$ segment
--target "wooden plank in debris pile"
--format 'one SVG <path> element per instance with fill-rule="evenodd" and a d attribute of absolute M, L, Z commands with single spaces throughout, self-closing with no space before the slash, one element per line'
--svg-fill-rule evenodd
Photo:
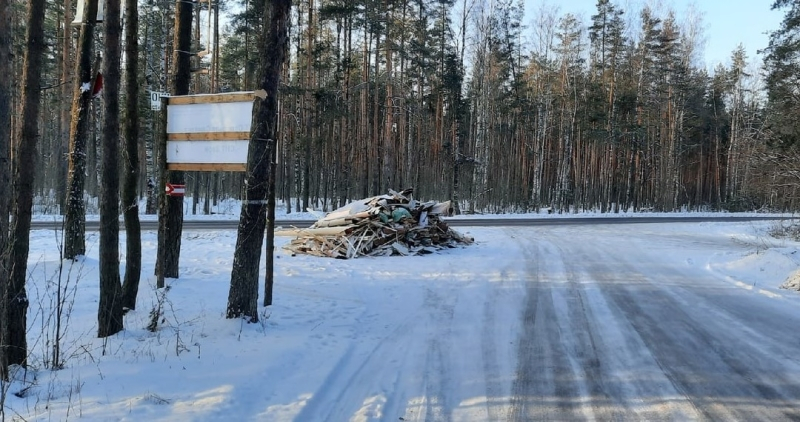
<path fill-rule="evenodd" d="M 342 236 L 341 239 L 344 246 L 346 246 L 345 257 L 349 259 L 353 258 L 358 256 L 358 251 L 354 246 L 352 241 L 351 243 L 351 239 L 347 236 Z"/>
<path fill-rule="evenodd" d="M 341 234 L 355 227 L 355 225 L 349 225 L 345 226 L 328 227 L 316 228 L 304 228 L 286 229 L 275 232 L 275 235 L 282 236 L 333 236 Z"/>
<path fill-rule="evenodd" d="M 395 242 L 390 246 L 401 255 L 406 256 L 410 254 L 410 249 L 400 242 Z"/>
<path fill-rule="evenodd" d="M 452 215 L 453 209 L 450 201 L 444 201 L 446 202 L 438 203 L 429 209 L 430 214 L 437 214 Z"/>
<path fill-rule="evenodd" d="M 289 228 L 291 229 L 286 229 L 276 230 L 274 233 L 275 236 L 292 237 L 296 237 L 301 235 L 301 231 L 306 229 L 294 228 Z"/>
<path fill-rule="evenodd" d="M 321 246 L 321 250 L 327 255 L 333 257 L 338 257 L 342 253 L 338 250 L 340 249 L 339 245 L 330 241 L 334 239 L 328 237 L 316 236 L 315 238 Z"/>
<path fill-rule="evenodd" d="M 347 218 L 337 218 L 328 220 L 324 219 L 316 222 L 315 225 L 318 228 L 329 227 L 346 226 L 351 224 L 351 219 Z"/>

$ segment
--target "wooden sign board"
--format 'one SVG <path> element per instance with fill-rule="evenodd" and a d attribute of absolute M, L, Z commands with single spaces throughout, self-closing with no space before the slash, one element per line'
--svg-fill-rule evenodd
<path fill-rule="evenodd" d="M 167 102 L 167 169 L 172 170 L 195 171 L 245 171 L 246 166 L 254 96 L 253 92 L 236 92 L 238 93 L 210 94 L 168 97 Z"/>
<path fill-rule="evenodd" d="M 77 4 L 76 13 L 74 19 L 71 24 L 74 26 L 78 26 L 84 23 L 84 18 L 85 0 L 78 0 Z M 104 8 L 105 0 L 98 0 L 96 22 L 102 22 L 104 17 Z"/>

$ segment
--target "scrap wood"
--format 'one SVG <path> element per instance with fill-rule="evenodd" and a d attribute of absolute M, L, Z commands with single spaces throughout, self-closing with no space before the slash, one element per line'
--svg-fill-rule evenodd
<path fill-rule="evenodd" d="M 320 227 L 300 228 L 286 229 L 274 232 L 276 236 L 295 236 L 299 237 L 301 236 L 305 237 L 322 236 L 336 236 L 346 232 L 352 229 L 352 226 L 337 226 L 335 227 Z"/>
<path fill-rule="evenodd" d="M 411 188 L 398 192 L 389 189 L 389 194 L 354 201 L 341 208 L 327 214 L 307 229 L 283 230 L 280 234 L 297 236 L 284 248 L 292 252 L 346 259 L 362 256 L 414 255 L 431 253 L 437 250 L 472 243 L 473 239 L 451 229 L 440 217 L 452 215 L 453 210 L 450 201 L 440 202 L 431 201 L 422 203 L 413 199 Z"/>

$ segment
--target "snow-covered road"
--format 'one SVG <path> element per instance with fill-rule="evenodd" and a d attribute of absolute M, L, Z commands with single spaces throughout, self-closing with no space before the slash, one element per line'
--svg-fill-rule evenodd
<path fill-rule="evenodd" d="M 455 421 L 622 420 L 783 420 L 800 418 L 800 294 L 776 288 L 798 266 L 797 243 L 776 240 L 764 234 L 771 223 L 735 223 L 615 224 L 463 229 L 478 240 L 475 245 L 420 257 L 361 258 L 343 261 L 277 252 L 275 304 L 263 311 L 259 325 L 223 319 L 235 232 L 186 232 L 182 244 L 181 279 L 171 280 L 164 319 L 156 334 L 145 330 L 156 295 L 152 287 L 143 287 L 137 310 L 126 315 L 126 331 L 105 343 L 93 338 L 97 299 L 95 246 L 73 271 L 75 305 L 64 342 L 69 351 L 65 370 L 52 372 L 43 368 L 49 352 L 45 339 L 34 342 L 28 381 L 17 381 L 9 391 L 6 414 L 33 420 L 63 420 L 79 414 L 86 420 L 301 421 Z M 31 338 L 47 323 L 51 281 L 59 263 L 52 234 L 35 232 L 31 262 Z M 152 274 L 155 234 L 147 232 L 144 239 L 145 274 Z"/>
<path fill-rule="evenodd" d="M 659 233 L 651 230 L 618 232 L 603 226 L 573 229 L 543 229 L 515 236 L 528 257 L 529 282 L 510 412 L 510 420 L 782 420 L 800 418 L 800 340 L 792 333 L 800 321 L 795 303 L 788 306 L 775 298 L 727 282 L 708 265 L 713 258 L 737 249 L 737 245 L 726 237 Z"/>
<path fill-rule="evenodd" d="M 752 251 L 752 247 L 721 233 L 692 232 L 692 226 L 645 225 L 634 230 L 612 226 L 553 227 L 501 229 L 509 241 L 491 246 L 507 250 L 449 260 L 419 261 L 399 278 L 394 270 L 374 273 L 375 289 L 390 289 L 388 296 L 367 290 L 360 291 L 365 310 L 356 321 L 350 346 L 332 363 L 329 373 L 294 420 L 394 420 L 433 421 L 635 420 L 778 420 L 800 418 L 800 341 L 794 333 L 800 322 L 797 304 L 767 291 L 748 289 L 713 268 L 716 261 Z M 403 262 L 383 261 L 387 266 L 408 265 Z M 387 286 L 382 277 L 389 276 L 396 281 Z M 473 260 L 486 259 L 477 271 Z"/>

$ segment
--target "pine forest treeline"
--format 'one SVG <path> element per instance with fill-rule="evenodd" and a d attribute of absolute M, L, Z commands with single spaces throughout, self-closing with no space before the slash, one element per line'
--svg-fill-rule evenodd
<path fill-rule="evenodd" d="M 291 57 L 282 99 L 281 195 L 290 210 L 302 210 L 310 203 L 333 207 L 354 198 L 385 192 L 389 188 L 414 186 L 421 197 L 455 198 L 466 212 L 514 212 L 549 208 L 556 211 L 585 210 L 597 211 L 707 209 L 723 210 L 782 209 L 795 207 L 794 188 L 782 183 L 782 176 L 760 162 L 770 137 L 758 75 L 742 47 L 731 53 L 731 64 L 707 71 L 699 59 L 702 22 L 697 18 L 650 10 L 624 11 L 607 0 L 599 0 L 589 23 L 545 8 L 536 12 L 533 24 L 525 25 L 521 2 L 507 1 L 328 1 L 297 4 Z"/>
<path fill-rule="evenodd" d="M 779 116 L 762 83 L 763 68 L 741 48 L 731 52 L 729 63 L 708 69 L 703 61 L 703 21 L 688 11 L 625 10 L 614 2 L 599 0 L 588 20 L 544 6 L 527 12 L 517 0 L 301 0 L 293 3 L 289 43 L 280 86 L 277 183 L 278 215 L 314 208 L 328 210 L 352 200 L 413 186 L 419 199 L 454 199 L 460 213 L 597 210 L 601 212 L 699 210 L 795 210 L 798 204 L 793 149 L 779 142 Z M 75 14 L 76 0 L 47 2 L 43 37 L 48 49 L 42 60 L 40 131 L 35 182 L 35 212 L 64 213 L 71 99 L 80 30 L 67 24 Z M 198 1 L 191 50 L 212 52 L 192 57 L 191 94 L 257 89 L 260 58 L 258 46 L 266 2 L 251 0 Z M 156 209 L 153 187 L 159 185 L 154 149 L 160 128 L 159 112 L 149 110 L 149 91 L 169 92 L 174 53 L 174 0 L 139 0 L 137 75 L 122 82 L 139 81 L 138 192 L 152 214 Z M 243 174 L 188 172 L 185 181 L 196 202 L 190 213 L 207 212 L 222 198 L 242 196 Z M 102 97 L 91 100 L 86 158 L 85 197 L 100 197 Z M 26 2 L 15 0 L 10 5 L 14 79 L 22 80 Z M 24 100 L 19 83 L 11 91 L 11 109 L 20 111 Z M 96 27 L 93 57 L 102 51 L 102 27 Z M 10 128 L 17 134 L 21 123 L 20 113 L 12 113 Z"/>

